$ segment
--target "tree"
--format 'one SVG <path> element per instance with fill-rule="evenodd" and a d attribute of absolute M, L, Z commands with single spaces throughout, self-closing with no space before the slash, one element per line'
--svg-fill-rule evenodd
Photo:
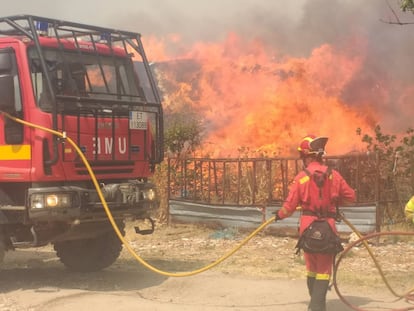
<path fill-rule="evenodd" d="M 200 117 L 187 106 L 184 106 L 177 111 L 169 112 L 167 111 L 165 115 L 165 123 L 164 140 L 165 148 L 170 155 L 177 156 L 181 156 L 186 155 L 196 150 L 196 148 L 200 146 L 202 139 L 202 123 Z"/>
<path fill-rule="evenodd" d="M 400 0 L 400 6 L 403 12 L 405 12 L 410 11 L 414 13 L 414 0 Z"/>
<path fill-rule="evenodd" d="M 356 133 L 362 137 L 362 142 L 366 143 L 367 151 L 376 154 L 378 159 L 380 195 L 379 201 L 385 205 L 384 212 L 389 222 L 397 222 L 404 218 L 403 208 L 407 200 L 411 197 L 414 192 L 414 130 L 410 128 L 403 134 L 398 136 L 391 134 L 385 134 L 378 124 L 374 130 L 374 137 L 367 134 L 362 135 L 359 128 Z"/>

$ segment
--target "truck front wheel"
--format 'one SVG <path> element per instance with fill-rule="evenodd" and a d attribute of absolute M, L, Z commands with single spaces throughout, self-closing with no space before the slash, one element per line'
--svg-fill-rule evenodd
<path fill-rule="evenodd" d="M 6 244 L 3 238 L 3 236 L 0 232 L 0 263 L 2 263 L 4 259 L 6 251 Z"/>
<path fill-rule="evenodd" d="M 57 242 L 53 245 L 56 253 L 62 263 L 70 270 L 78 272 L 92 272 L 101 270 L 109 266 L 115 262 L 119 256 L 122 250 L 122 244 L 115 232 L 111 230 L 97 237 L 89 239 L 72 240 Z M 118 226 L 122 234 L 125 235 L 124 226 Z"/>

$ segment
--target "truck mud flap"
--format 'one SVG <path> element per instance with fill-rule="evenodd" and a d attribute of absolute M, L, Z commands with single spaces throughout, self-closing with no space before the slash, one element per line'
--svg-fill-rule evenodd
<path fill-rule="evenodd" d="M 150 218 L 145 218 L 148 219 L 150 222 L 151 228 L 149 229 L 141 229 L 137 226 L 134 227 L 135 231 L 136 234 L 147 235 L 152 234 L 154 232 L 155 228 L 155 224 L 154 220 Z"/>

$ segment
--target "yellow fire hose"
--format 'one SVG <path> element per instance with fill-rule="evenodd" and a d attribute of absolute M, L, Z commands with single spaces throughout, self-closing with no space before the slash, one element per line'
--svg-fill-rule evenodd
<path fill-rule="evenodd" d="M 398 298 L 397 300 L 405 299 L 407 303 L 414 303 L 414 288 L 413 288 L 402 294 L 398 294 L 390 285 L 379 263 L 367 241 L 371 239 L 377 238 L 381 236 L 393 235 L 394 236 L 413 236 L 414 232 L 392 231 L 394 232 L 377 232 L 362 236 L 360 232 L 341 214 L 341 219 L 358 235 L 359 239 L 349 244 L 339 256 L 336 261 L 333 273 L 333 284 L 336 292 L 341 301 L 347 305 L 354 310 L 359 311 L 364 311 L 365 309 L 360 308 L 351 304 L 341 293 L 337 284 L 336 277 L 338 268 L 342 260 L 346 255 L 353 247 L 362 243 L 368 252 L 375 265 L 376 268 L 381 277 L 382 280 L 388 289 L 394 296 Z M 413 306 L 394 309 L 390 311 L 403 311 L 414 310 Z"/>
<path fill-rule="evenodd" d="M 237 251 L 258 233 L 271 223 L 274 222 L 274 216 L 261 225 L 249 235 L 232 250 L 214 262 L 206 266 L 199 269 L 187 272 L 182 272 L 174 273 L 163 271 L 149 264 L 137 254 L 126 240 L 120 231 L 113 217 L 100 188 L 100 186 L 92 169 L 83 153 L 74 141 L 69 137 L 67 137 L 65 132 L 62 133 L 57 131 L 22 120 L 4 112 L 0 112 L 6 117 L 17 122 L 27 126 L 45 131 L 64 139 L 74 148 L 82 160 L 90 175 L 108 218 L 117 235 L 129 252 L 134 258 L 147 268 L 152 271 L 165 276 L 174 277 L 182 277 L 195 275 L 210 269 L 216 266 L 232 255 Z"/>
<path fill-rule="evenodd" d="M 183 277 L 195 275 L 208 270 L 216 266 L 231 256 L 256 235 L 267 226 L 275 221 L 275 217 L 272 217 L 263 223 L 243 240 L 232 250 L 218 259 L 214 262 L 199 269 L 186 272 L 171 272 L 163 271 L 149 264 L 137 254 L 126 240 L 120 231 L 115 221 L 107 204 L 95 175 L 86 158 L 83 153 L 77 145 L 71 138 L 66 136 L 66 133 L 57 131 L 19 119 L 5 112 L 0 112 L 1 114 L 14 121 L 33 128 L 39 129 L 57 136 L 68 142 L 75 150 L 82 160 L 90 175 L 108 218 L 115 232 L 128 251 L 137 261 L 150 270 L 161 275 L 172 277 Z M 414 235 L 414 233 L 389 232 L 363 237 L 359 231 L 342 215 L 342 220 L 358 235 L 359 239 L 350 245 L 345 250 L 340 256 L 337 261 L 339 263 L 347 251 L 354 246 L 362 242 L 373 260 L 384 282 L 393 295 L 399 298 L 404 298 L 408 300 L 413 300 L 412 294 L 414 291 L 413 289 L 402 295 L 396 293 L 389 284 L 379 264 L 366 240 L 375 236 L 388 234 L 393 235 Z M 337 293 L 343 302 L 355 310 L 364 310 L 350 304 L 340 293 L 336 283 L 336 271 L 338 264 L 334 271 L 334 286 Z M 393 311 L 414 310 L 414 307 L 407 307 L 409 308 L 396 309 Z"/>

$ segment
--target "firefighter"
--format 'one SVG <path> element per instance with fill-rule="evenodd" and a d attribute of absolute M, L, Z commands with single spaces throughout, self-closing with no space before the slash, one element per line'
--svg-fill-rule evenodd
<path fill-rule="evenodd" d="M 304 231 L 318 216 L 315 210 L 315 206 L 310 200 L 311 196 L 309 190 L 311 189 L 310 184 L 309 172 L 313 173 L 318 170 L 325 172 L 329 169 L 323 162 L 323 157 L 325 154 L 325 148 L 328 138 L 326 137 L 317 137 L 314 135 L 307 135 L 301 142 L 298 149 L 300 157 L 307 172 L 302 171 L 297 174 L 289 190 L 289 193 L 280 210 L 276 211 L 276 221 L 281 220 L 293 214 L 298 207 L 301 207 L 301 213 L 299 229 L 299 237 Z M 310 302 L 308 307 L 308 311 L 326 311 L 326 296 L 332 271 L 332 267 L 335 254 L 315 253 L 311 253 L 304 251 L 304 256 L 307 275 L 307 286 L 310 296 Z M 330 187 L 330 203 L 324 212 L 327 221 L 334 232 L 337 233 L 335 222 L 337 205 L 341 205 L 355 201 L 355 192 L 347 183 L 337 170 L 330 169 L 330 176 L 331 180 Z"/>
<path fill-rule="evenodd" d="M 407 221 L 411 222 L 409 223 L 414 223 L 414 217 L 413 219 L 414 213 L 414 197 L 413 195 L 407 203 L 406 202 L 405 208 L 404 210 Z"/>

